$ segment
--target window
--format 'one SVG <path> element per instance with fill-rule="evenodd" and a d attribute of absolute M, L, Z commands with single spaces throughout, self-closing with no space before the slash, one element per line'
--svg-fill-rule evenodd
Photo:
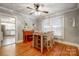
<path fill-rule="evenodd" d="M 56 17 L 52 19 L 51 24 L 53 26 L 51 26 L 55 36 L 58 37 L 64 38 L 64 17 L 60 16 L 58 17 Z"/>
<path fill-rule="evenodd" d="M 60 38 L 64 38 L 64 17 L 62 16 L 58 16 L 60 17 L 55 17 L 50 19 L 46 19 L 42 21 L 42 31 L 46 32 L 49 31 L 53 31 L 55 37 Z"/>
<path fill-rule="evenodd" d="M 49 31 L 50 26 L 49 23 L 50 21 L 47 19 L 46 19 L 42 21 L 42 31 L 45 32 Z"/>

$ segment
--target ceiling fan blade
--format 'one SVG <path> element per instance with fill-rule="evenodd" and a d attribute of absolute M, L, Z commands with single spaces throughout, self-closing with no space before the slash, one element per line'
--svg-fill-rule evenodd
<path fill-rule="evenodd" d="M 25 8 L 32 9 L 34 8 L 27 7 Z"/>
<path fill-rule="evenodd" d="M 35 12 L 31 12 L 31 13 L 28 14 L 31 15 Z"/>
<path fill-rule="evenodd" d="M 47 11 L 43 11 L 41 12 L 48 13 L 48 11 Z"/>

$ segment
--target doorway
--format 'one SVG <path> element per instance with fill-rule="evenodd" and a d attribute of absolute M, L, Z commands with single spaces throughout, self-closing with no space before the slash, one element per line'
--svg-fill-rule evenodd
<path fill-rule="evenodd" d="M 5 18 L 7 17 L 3 17 L 2 19 L 1 17 L 1 30 L 3 34 L 3 38 L 2 43 L 1 41 L 2 46 L 9 45 L 15 43 L 16 39 L 15 41 L 16 37 L 16 33 L 15 35 L 16 29 L 15 24 L 16 26 L 16 22 L 15 18 L 9 17 Z"/>

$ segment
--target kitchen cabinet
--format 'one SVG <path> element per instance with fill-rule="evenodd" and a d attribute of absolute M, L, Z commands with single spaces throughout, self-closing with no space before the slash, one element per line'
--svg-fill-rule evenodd
<path fill-rule="evenodd" d="M 23 42 L 32 41 L 33 37 L 33 31 L 23 31 Z"/>

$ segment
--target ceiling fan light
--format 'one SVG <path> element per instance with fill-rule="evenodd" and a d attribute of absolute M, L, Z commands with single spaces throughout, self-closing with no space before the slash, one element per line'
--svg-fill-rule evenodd
<path fill-rule="evenodd" d="M 34 15 L 41 15 L 41 12 L 34 12 Z"/>

